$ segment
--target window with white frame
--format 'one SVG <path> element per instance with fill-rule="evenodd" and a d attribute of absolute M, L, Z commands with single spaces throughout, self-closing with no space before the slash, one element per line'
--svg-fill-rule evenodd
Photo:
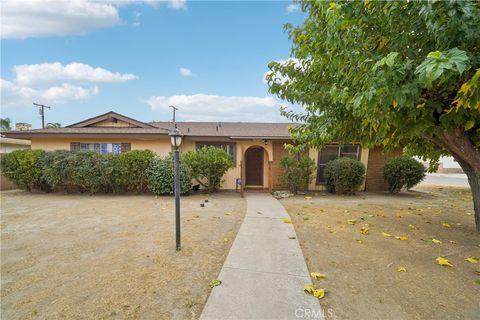
<path fill-rule="evenodd" d="M 327 145 L 319 151 L 318 158 L 317 177 L 316 181 L 317 185 L 322 185 L 326 183 L 325 179 L 323 175 L 325 168 L 326 164 L 330 161 L 343 157 L 348 157 L 356 160 L 360 160 L 361 154 L 361 146 L 356 144 L 346 145 L 341 146 L 336 144 L 335 145 Z"/>
<path fill-rule="evenodd" d="M 70 147 L 71 151 L 83 151 L 87 152 L 87 151 L 99 153 L 101 154 L 118 153 L 126 152 L 131 150 L 131 146 L 130 143 L 88 143 L 72 142 Z"/>
<path fill-rule="evenodd" d="M 197 142 L 196 145 L 196 150 L 198 150 L 202 148 L 207 146 L 211 146 L 223 149 L 226 152 L 231 156 L 233 161 L 234 165 L 236 165 L 236 143 L 222 142 Z"/>

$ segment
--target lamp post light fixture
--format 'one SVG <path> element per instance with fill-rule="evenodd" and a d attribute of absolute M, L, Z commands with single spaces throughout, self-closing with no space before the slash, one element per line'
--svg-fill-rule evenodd
<path fill-rule="evenodd" d="M 175 217 L 176 239 L 176 249 L 177 251 L 181 250 L 181 242 L 180 219 L 180 173 L 179 152 L 179 148 L 182 142 L 183 134 L 176 128 L 169 133 L 169 134 L 174 151 L 174 184 L 175 206 Z"/>

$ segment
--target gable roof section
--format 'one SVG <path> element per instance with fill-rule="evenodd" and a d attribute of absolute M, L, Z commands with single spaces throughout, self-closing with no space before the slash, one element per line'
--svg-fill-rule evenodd
<path fill-rule="evenodd" d="M 147 123 L 142 122 L 126 116 L 117 113 L 112 111 L 111 111 L 104 114 L 84 120 L 80 122 L 75 123 L 68 126 L 65 128 L 77 128 L 92 127 L 96 123 L 102 122 L 107 120 L 116 119 L 122 121 L 131 125 L 137 128 L 155 128 L 155 127 Z"/>

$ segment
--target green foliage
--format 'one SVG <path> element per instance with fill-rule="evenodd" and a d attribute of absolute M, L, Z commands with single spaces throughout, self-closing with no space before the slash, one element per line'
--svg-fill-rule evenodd
<path fill-rule="evenodd" d="M 282 169 L 279 178 L 282 185 L 289 188 L 292 193 L 296 193 L 300 190 L 304 190 L 308 188 L 308 184 L 312 181 L 313 177 L 313 173 L 315 169 L 315 162 L 307 155 L 303 155 L 298 158 L 291 155 L 286 155 L 281 158 L 279 163 Z"/>
<path fill-rule="evenodd" d="M 47 123 L 45 126 L 45 128 L 61 128 L 61 124 L 59 123 Z"/>
<path fill-rule="evenodd" d="M 12 129 L 11 124 L 11 122 L 10 118 L 0 118 L 0 130 L 5 131 L 13 130 Z"/>
<path fill-rule="evenodd" d="M 127 152 L 116 155 L 117 154 L 110 154 L 106 156 L 107 162 L 105 169 L 109 186 L 114 192 L 137 192 L 139 193 L 147 190 L 148 181 L 147 170 L 149 167 L 150 163 L 154 156 L 153 152 L 149 150 L 136 150 Z"/>
<path fill-rule="evenodd" d="M 404 188 L 408 190 L 413 187 L 420 182 L 425 178 L 425 169 L 423 165 L 418 161 L 412 158 L 405 156 L 399 156 L 392 159 L 387 162 L 384 168 L 384 177 L 389 185 L 389 192 L 393 193 L 397 193 Z"/>
<path fill-rule="evenodd" d="M 207 146 L 195 151 L 190 151 L 184 154 L 182 158 L 182 162 L 188 170 L 190 176 L 196 180 L 201 185 L 205 188 L 207 192 L 212 192 L 218 190 L 221 185 L 223 176 L 233 165 L 232 157 L 222 149 L 211 146 Z"/>
<path fill-rule="evenodd" d="M 330 192 L 335 192 L 339 194 L 354 194 L 362 184 L 365 178 L 365 167 L 360 161 L 345 157 L 333 160 L 327 163 L 324 172 L 324 176 L 327 182 L 327 190 Z"/>
<path fill-rule="evenodd" d="M 72 152 L 63 150 L 58 150 L 50 152 L 45 152 L 39 160 L 39 165 L 42 169 L 41 181 L 42 189 L 49 192 L 57 191 L 60 189 L 68 189 L 71 184 L 69 177 L 68 170 L 68 158 L 72 156 Z"/>
<path fill-rule="evenodd" d="M 72 152 L 59 163 L 59 171 L 63 168 L 63 174 L 65 178 L 64 185 L 68 191 L 74 191 L 96 193 L 100 191 L 105 191 L 107 188 L 106 165 L 105 156 L 94 152 Z"/>
<path fill-rule="evenodd" d="M 41 187 L 41 181 L 42 169 L 39 163 L 39 159 L 43 156 L 45 152 L 41 150 L 33 150 L 28 149 L 24 150 L 18 150 L 2 155 L 1 164 L 2 173 L 19 187 L 30 192 L 33 189 L 37 189 Z"/>
<path fill-rule="evenodd" d="M 379 146 L 390 148 L 407 146 L 417 155 L 437 161 L 440 155 L 451 153 L 457 158 L 467 156 L 453 149 L 457 143 L 451 143 L 448 138 L 454 130 L 477 152 L 480 145 L 480 47 L 480 1 L 311 1 L 298 1 L 302 9 L 308 15 L 303 24 L 299 26 L 285 25 L 293 44 L 292 58 L 286 61 L 269 63 L 271 71 L 267 77 L 270 92 L 292 103 L 304 105 L 306 112 L 299 114 L 285 109 L 281 112 L 290 119 L 304 124 L 292 131 L 293 137 L 299 142 L 318 147 L 330 141 L 359 142 L 368 147 Z"/>
<path fill-rule="evenodd" d="M 172 155 L 170 155 L 164 158 L 156 157 L 151 160 L 147 173 L 148 177 L 148 189 L 156 195 L 174 195 L 174 163 Z M 180 193 L 183 195 L 187 195 L 191 192 L 192 186 L 191 179 L 184 165 L 180 164 Z"/>

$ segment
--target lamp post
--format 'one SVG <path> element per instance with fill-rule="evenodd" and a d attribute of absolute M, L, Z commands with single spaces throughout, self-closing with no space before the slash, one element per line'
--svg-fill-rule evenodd
<path fill-rule="evenodd" d="M 180 219 L 180 175 L 179 152 L 179 147 L 182 142 L 183 134 L 176 128 L 169 133 L 171 143 L 174 149 L 174 184 L 175 206 L 175 217 L 176 239 L 176 249 L 177 251 L 181 250 L 181 242 Z"/>

